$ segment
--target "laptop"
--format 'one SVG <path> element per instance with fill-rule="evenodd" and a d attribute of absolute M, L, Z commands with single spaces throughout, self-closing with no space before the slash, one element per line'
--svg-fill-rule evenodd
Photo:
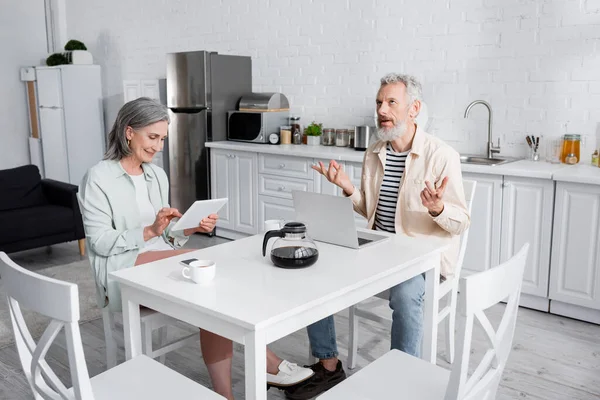
<path fill-rule="evenodd" d="M 347 197 L 300 191 L 292 191 L 296 221 L 304 223 L 307 228 L 307 234 L 314 240 L 355 249 L 360 249 L 391 238 L 391 233 L 357 229 L 355 221 L 353 205 L 351 199 Z"/>

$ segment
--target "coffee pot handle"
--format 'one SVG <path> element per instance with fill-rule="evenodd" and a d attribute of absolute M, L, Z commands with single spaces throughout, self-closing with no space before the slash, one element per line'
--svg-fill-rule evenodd
<path fill-rule="evenodd" d="M 262 253 L 264 257 L 266 254 L 266 247 L 269 240 L 270 239 L 274 237 L 284 237 L 285 235 L 283 231 L 281 230 L 273 230 L 266 232 L 264 237 L 263 244 Z"/>

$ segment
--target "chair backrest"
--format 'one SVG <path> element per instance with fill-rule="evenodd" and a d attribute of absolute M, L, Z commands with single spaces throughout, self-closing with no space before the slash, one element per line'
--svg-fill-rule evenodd
<path fill-rule="evenodd" d="M 460 325 L 457 341 L 457 359 L 453 365 L 449 383 L 444 400 L 494 400 L 512 345 L 517 317 L 523 275 L 530 243 L 526 243 L 519 252 L 506 262 L 488 270 L 474 274 L 460 280 L 460 285 L 457 311 L 464 323 Z M 490 347 L 469 377 L 468 373 L 474 324 L 477 319 L 485 332 Z M 506 299 L 506 305 L 497 331 L 485 315 L 485 311 L 489 308 Z"/>
<path fill-rule="evenodd" d="M 84 356 L 78 322 L 80 317 L 77 285 L 65 282 L 34 273 L 19 266 L 10 259 L 4 252 L 0 252 L 0 275 L 7 293 L 9 309 L 16 345 L 23 369 L 36 399 L 94 399 Z M 73 386 L 73 392 L 69 393 L 64 385 L 54 373 L 44 359 L 50 346 L 64 326 L 67 348 Z M 20 306 L 50 318 L 50 322 L 36 345 L 34 340 L 26 324 Z"/>
<path fill-rule="evenodd" d="M 459 252 L 456 265 L 454 272 L 455 278 L 459 279 L 466 251 L 468 240 L 469 232 L 470 228 L 468 228 L 460 235 L 460 245 Z M 464 190 L 467 209 L 470 215 L 471 215 L 473 201 L 474 201 L 476 186 L 476 181 L 470 180 L 463 180 L 463 188 Z"/>

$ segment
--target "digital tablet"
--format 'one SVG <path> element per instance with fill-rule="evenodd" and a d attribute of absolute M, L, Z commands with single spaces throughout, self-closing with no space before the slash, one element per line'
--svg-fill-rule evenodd
<path fill-rule="evenodd" d="M 190 207 L 176 223 L 171 230 L 176 231 L 198 227 L 202 219 L 207 217 L 211 214 L 217 214 L 220 209 L 228 202 L 228 198 L 218 198 L 220 199 L 202 200 L 195 201 Z"/>

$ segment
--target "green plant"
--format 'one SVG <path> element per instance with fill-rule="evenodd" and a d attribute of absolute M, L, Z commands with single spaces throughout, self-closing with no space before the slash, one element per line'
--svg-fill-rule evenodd
<path fill-rule="evenodd" d="M 46 59 L 46 64 L 49 66 L 55 66 L 59 65 L 68 64 L 69 62 L 67 58 L 64 54 L 60 53 L 55 53 L 51 55 Z"/>
<path fill-rule="evenodd" d="M 87 48 L 84 44 L 83 42 L 76 40 L 69 40 L 66 44 L 64 48 L 66 51 L 83 50 L 87 50 Z"/>
<path fill-rule="evenodd" d="M 322 124 L 318 124 L 314 121 L 306 128 L 305 132 L 307 136 L 320 136 L 322 133 Z"/>

